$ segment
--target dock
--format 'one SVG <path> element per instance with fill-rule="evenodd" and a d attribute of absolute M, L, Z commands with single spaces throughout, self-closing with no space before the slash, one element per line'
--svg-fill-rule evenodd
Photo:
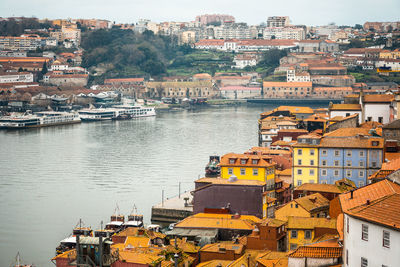
<path fill-rule="evenodd" d="M 179 196 L 164 200 L 164 201 L 152 207 L 151 216 L 151 220 L 152 224 L 157 224 L 163 227 L 168 227 L 171 223 L 175 223 L 189 216 L 193 215 L 193 207 L 192 200 L 193 202 L 193 197 L 189 191 L 184 193 Z"/>

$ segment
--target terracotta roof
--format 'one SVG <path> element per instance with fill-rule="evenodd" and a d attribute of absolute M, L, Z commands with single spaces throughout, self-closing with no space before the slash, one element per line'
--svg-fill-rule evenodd
<path fill-rule="evenodd" d="M 371 136 L 370 132 L 369 134 L 370 129 L 366 128 L 340 128 L 338 129 L 333 131 L 325 134 L 324 135 L 323 137 L 353 137 L 357 135 L 362 135 Z"/>
<path fill-rule="evenodd" d="M 332 137 L 322 138 L 319 147 L 324 148 L 330 147 L 331 148 L 363 148 L 378 149 L 382 149 L 384 145 L 384 141 L 383 138 L 377 137 L 361 137 L 357 136 L 351 137 L 334 137 L 330 136 Z M 377 142 L 375 146 L 375 143 L 373 142 Z"/>
<path fill-rule="evenodd" d="M 210 261 L 202 262 L 196 265 L 198 267 L 217 267 L 215 266 L 225 267 L 229 266 L 233 261 L 221 260 L 212 260 Z"/>
<path fill-rule="evenodd" d="M 309 212 L 313 211 L 312 210 L 321 208 L 326 207 L 328 208 L 329 206 L 329 200 L 327 199 L 319 193 L 315 193 L 313 194 L 296 199 L 292 200 Z"/>
<path fill-rule="evenodd" d="M 285 252 L 281 252 L 270 251 L 259 254 L 256 260 L 259 263 L 263 266 L 268 267 L 286 267 L 288 266 L 288 262 L 287 253 Z"/>
<path fill-rule="evenodd" d="M 133 251 L 125 250 L 123 251 L 119 251 L 119 260 L 124 261 L 128 263 L 145 264 L 151 264 L 156 261 L 160 260 L 164 258 L 163 256 L 159 256 L 146 253 L 140 253 Z"/>
<path fill-rule="evenodd" d="M 370 129 L 375 128 L 383 125 L 382 124 L 382 123 L 377 122 L 373 121 L 368 121 L 366 122 L 365 122 L 361 124 L 360 125 L 361 128 L 366 128 Z"/>
<path fill-rule="evenodd" d="M 321 228 L 325 228 L 336 229 L 336 219 L 321 218 L 309 217 L 298 217 L 290 216 L 288 217 L 287 228 L 290 229 L 308 229 Z"/>
<path fill-rule="evenodd" d="M 130 247 L 149 247 L 150 242 L 150 238 L 144 237 L 128 236 L 125 241 L 125 247 L 129 248 Z"/>
<path fill-rule="evenodd" d="M 260 91 L 261 89 L 261 87 L 253 87 L 237 86 L 225 86 L 220 88 L 220 91 Z"/>
<path fill-rule="evenodd" d="M 383 94 L 385 95 L 364 95 L 363 102 L 366 103 L 389 103 L 393 101 L 394 100 L 394 96 L 393 95 L 389 95 Z"/>
<path fill-rule="evenodd" d="M 258 186 L 264 186 L 265 184 L 266 183 L 261 181 L 255 180 L 246 180 L 238 179 L 235 181 L 229 181 L 229 179 L 215 178 L 201 178 L 197 180 L 196 179 L 195 183 L 206 183 L 224 185 L 239 185 Z"/>
<path fill-rule="evenodd" d="M 329 110 L 350 110 L 361 111 L 361 105 L 359 104 L 332 104 L 329 108 Z"/>
<path fill-rule="evenodd" d="M 242 215 L 237 220 L 234 215 L 228 214 L 213 214 L 200 213 L 190 216 L 179 222 L 174 226 L 177 228 L 202 228 L 225 229 L 248 230 L 254 230 L 254 223 L 260 222 L 261 220 L 255 216 L 247 215 Z"/>
<path fill-rule="evenodd" d="M 312 82 L 271 82 L 265 81 L 264 80 L 263 85 L 264 88 L 269 87 L 312 87 Z"/>
<path fill-rule="evenodd" d="M 319 247 L 305 246 L 301 246 L 298 248 L 293 252 L 288 255 L 289 257 L 294 258 L 341 258 L 342 256 L 342 247 Z"/>
<path fill-rule="evenodd" d="M 286 224 L 286 221 L 279 220 L 274 218 L 266 218 L 268 219 L 263 219 L 260 224 L 260 225 L 264 226 L 279 227 L 282 225 Z"/>
<path fill-rule="evenodd" d="M 106 79 L 104 80 L 104 84 L 117 83 L 130 83 L 135 82 L 133 83 L 139 82 L 143 82 L 144 80 L 144 78 L 121 78 L 117 79 Z"/>
<path fill-rule="evenodd" d="M 342 190 L 341 190 L 336 186 L 332 184 L 319 184 L 305 183 L 301 185 L 296 187 L 295 190 L 298 191 L 310 191 L 319 192 L 338 193 L 338 194 L 342 193 Z"/>
<path fill-rule="evenodd" d="M 292 153 L 292 152 L 288 150 L 278 149 L 273 149 L 266 147 L 253 147 L 247 152 L 244 153 L 253 153 L 255 152 L 267 155 L 278 155 L 276 154 L 285 155 L 291 155 Z"/>
<path fill-rule="evenodd" d="M 368 203 L 365 203 L 361 205 L 348 210 L 346 213 L 351 216 L 355 217 L 362 220 L 366 220 L 375 223 L 387 226 L 395 229 L 400 231 L 400 194 L 392 194 Z"/>
<path fill-rule="evenodd" d="M 222 166 L 235 166 L 240 167 L 238 166 L 249 167 L 270 167 L 275 165 L 272 163 L 268 163 L 267 160 L 271 160 L 271 157 L 267 156 L 260 155 L 242 154 L 229 153 L 221 157 L 221 159 L 219 165 Z M 230 163 L 230 159 L 234 159 L 235 160 L 234 164 Z M 246 163 L 244 164 L 241 163 L 241 160 L 246 160 Z M 256 164 L 253 163 L 253 160 L 257 160 Z"/>
<path fill-rule="evenodd" d="M 242 253 L 244 249 L 244 245 L 240 244 L 228 243 L 223 242 L 225 243 L 219 242 L 221 243 L 208 244 L 204 246 L 200 249 L 200 252 L 220 252 L 220 248 L 224 248 L 226 250 L 230 250 L 234 251 L 235 254 L 240 254 Z"/>
<path fill-rule="evenodd" d="M 292 170 L 290 167 L 289 169 L 281 170 L 283 171 L 276 170 L 275 173 L 276 175 L 287 176 L 291 176 L 292 174 Z"/>
<path fill-rule="evenodd" d="M 394 153 L 390 153 L 386 152 L 385 155 L 385 159 L 390 161 L 394 159 L 396 159 L 400 157 L 400 153 L 398 152 Z"/>
<path fill-rule="evenodd" d="M 385 179 L 385 180 L 370 184 L 353 191 L 353 198 L 351 198 L 351 193 L 349 192 L 339 195 L 340 204 L 343 212 L 347 212 L 349 209 L 365 204 L 367 200 L 372 201 L 379 199 L 385 196 L 396 194 L 400 194 L 400 185 Z"/>
<path fill-rule="evenodd" d="M 314 114 L 314 110 L 313 109 L 309 107 L 293 106 L 279 106 L 279 107 L 273 110 L 274 111 L 289 111 L 291 113 L 295 114 L 299 113 L 303 113 Z"/>

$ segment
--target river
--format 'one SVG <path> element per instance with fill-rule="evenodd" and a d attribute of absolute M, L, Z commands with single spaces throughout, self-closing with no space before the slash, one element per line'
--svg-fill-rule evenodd
<path fill-rule="evenodd" d="M 277 107 L 273 105 L 199 109 L 195 111 L 160 113 L 156 117 L 122 121 L 109 121 L 15 131 L 0 131 L 0 266 L 9 266 L 19 251 L 25 263 L 33 263 L 37 266 L 54 266 L 50 261 L 60 240 L 68 236 L 81 217 L 85 225 L 98 229 L 102 220 L 107 223 L 117 204 L 124 215 L 130 214 L 134 203 L 145 218 L 145 222 L 149 224 L 152 205 L 161 202 L 161 193 L 164 189 L 166 197 L 177 196 L 179 181 L 183 191 L 192 189 L 197 178 L 204 175 L 204 168 L 211 154 L 222 155 L 231 152 L 242 153 L 253 146 L 257 146 L 257 120 L 261 112 Z"/>

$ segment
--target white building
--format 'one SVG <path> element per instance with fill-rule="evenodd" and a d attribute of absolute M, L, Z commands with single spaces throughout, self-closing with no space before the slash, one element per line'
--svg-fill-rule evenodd
<path fill-rule="evenodd" d="M 359 121 L 360 125 L 363 122 L 362 117 L 362 105 L 358 104 L 331 104 L 328 109 L 329 119 L 340 116 L 341 117 L 346 117 L 350 116 L 354 114 L 358 114 Z"/>
<path fill-rule="evenodd" d="M 381 94 L 379 95 L 365 95 L 360 98 L 360 103 L 363 107 L 363 121 L 374 121 L 385 124 L 389 123 L 391 121 L 392 107 L 392 103 L 394 100 L 394 95 Z"/>
<path fill-rule="evenodd" d="M 287 71 L 287 82 L 310 82 L 311 80 L 310 75 L 308 72 L 296 73 L 294 68 L 289 68 Z"/>
<path fill-rule="evenodd" d="M 273 17 L 268 17 L 267 22 L 267 27 L 282 27 L 289 26 L 290 22 L 289 17 L 287 16 L 271 16 Z"/>
<path fill-rule="evenodd" d="M 266 27 L 263 32 L 263 38 L 266 39 L 290 39 L 301 40 L 305 39 L 305 32 L 303 28 L 287 27 Z"/>
<path fill-rule="evenodd" d="M 229 99 L 245 99 L 259 97 L 261 96 L 261 88 L 259 87 L 254 87 L 234 86 L 226 86 L 220 88 L 221 96 L 221 97 Z"/>
<path fill-rule="evenodd" d="M 0 75 L 0 83 L 18 83 L 22 82 L 27 83 L 33 82 L 33 74 L 28 72 L 13 72 L 9 73 L 5 73 Z"/>
<path fill-rule="evenodd" d="M 257 60 L 258 58 L 256 54 L 251 54 L 246 53 L 242 54 L 239 54 L 235 56 L 233 62 L 236 64 L 233 67 L 240 69 L 242 69 L 246 67 L 247 66 L 256 66 L 257 64 Z"/>
<path fill-rule="evenodd" d="M 376 60 L 375 66 L 376 68 L 383 67 L 388 67 L 392 69 L 390 70 L 400 71 L 400 59 L 381 59 L 377 61 Z"/>
<path fill-rule="evenodd" d="M 385 267 L 400 266 L 400 194 L 393 194 L 374 201 L 369 201 L 347 211 L 344 215 L 344 228 L 343 267 L 349 267 L 358 266 L 365 267 L 374 266 Z"/>

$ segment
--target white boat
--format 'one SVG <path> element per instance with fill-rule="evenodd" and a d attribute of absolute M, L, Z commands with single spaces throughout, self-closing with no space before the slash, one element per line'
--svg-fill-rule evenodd
<path fill-rule="evenodd" d="M 31 128 L 42 127 L 80 123 L 81 121 L 77 113 L 62 112 L 50 111 L 44 111 L 42 112 L 38 112 L 34 114 L 26 114 L 18 116 L 7 116 L 0 118 L 0 128 L 7 129 L 16 129 Z"/>
<path fill-rule="evenodd" d="M 133 118 L 142 117 L 156 116 L 155 108 L 153 107 L 145 107 L 138 105 L 119 105 L 113 107 L 116 108 L 120 110 L 120 114 L 123 114 L 132 116 Z"/>
<path fill-rule="evenodd" d="M 154 107 L 147 107 L 127 105 L 119 105 L 112 108 L 107 108 L 85 109 L 79 111 L 79 115 L 82 121 L 98 121 L 105 120 L 133 118 L 155 116 L 156 114 Z"/>
<path fill-rule="evenodd" d="M 121 111 L 119 109 L 111 108 L 99 108 L 95 109 L 85 109 L 81 110 L 78 112 L 81 120 L 84 121 L 92 121 L 111 120 L 116 118 L 120 115 L 119 111 Z"/>

